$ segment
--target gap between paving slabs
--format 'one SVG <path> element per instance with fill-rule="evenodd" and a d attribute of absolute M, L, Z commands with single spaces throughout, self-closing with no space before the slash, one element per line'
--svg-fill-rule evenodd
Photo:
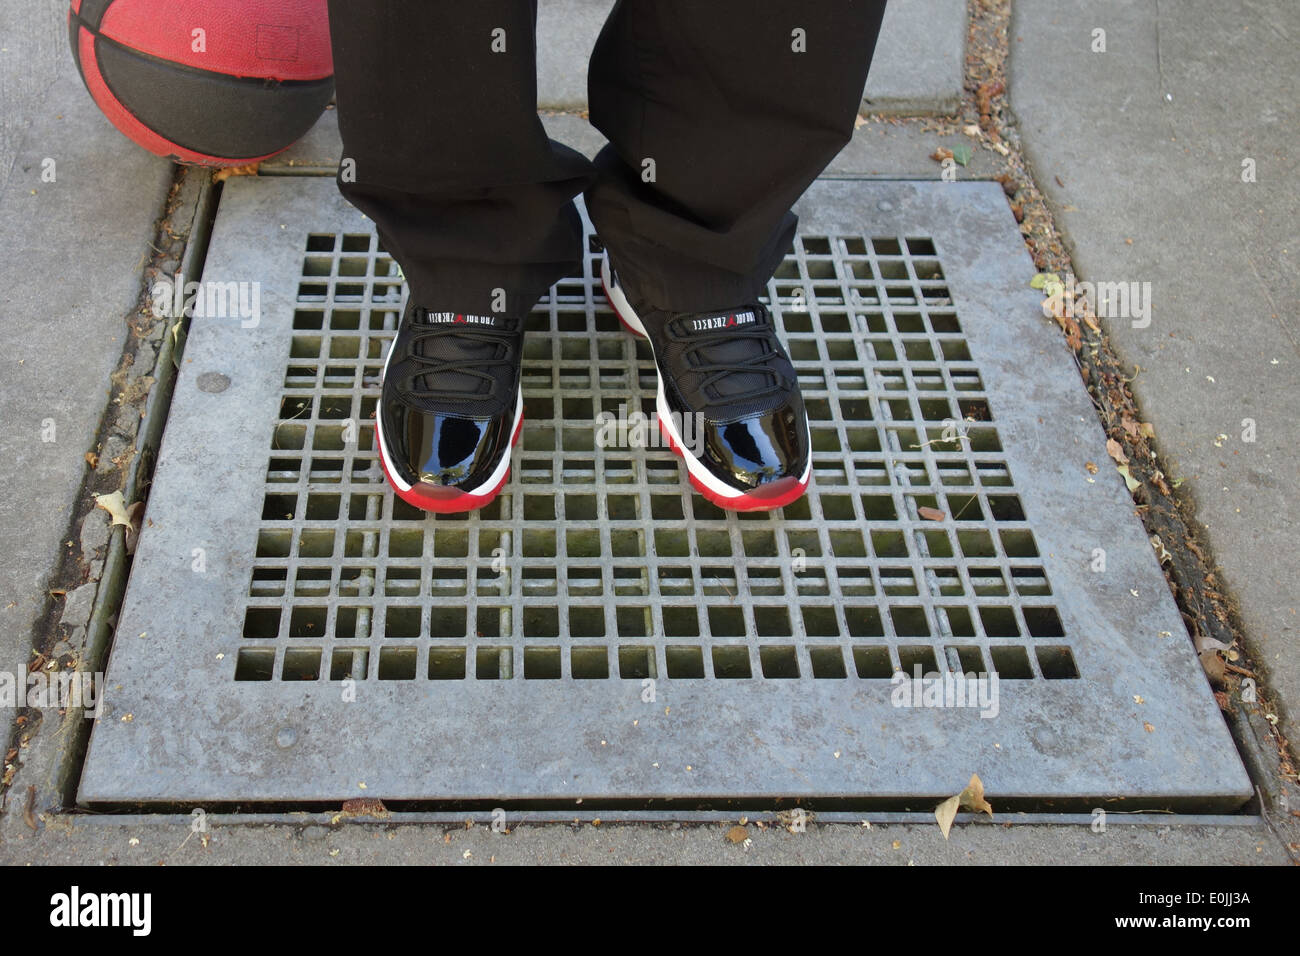
<path fill-rule="evenodd" d="M 185 333 L 183 316 L 155 317 L 152 312 L 150 291 L 158 281 L 194 281 L 200 277 L 217 194 L 208 170 L 177 166 L 150 248 L 142 255 L 142 285 L 136 311 L 124 318 L 131 330 L 120 363 L 111 377 L 110 400 L 100 424 L 94 448 L 85 453 L 86 472 L 69 527 L 67 543 L 50 578 L 45 611 L 34 627 L 31 669 L 48 675 L 103 672 L 128 574 L 136 529 L 152 476 Z M 5 809 L 19 808 L 29 826 L 74 803 L 77 780 L 91 723 L 83 708 L 45 709 L 22 707 L 17 712 L 2 779 Z M 121 491 L 126 504 L 141 503 L 132 513 L 136 527 L 111 526 L 108 512 L 96 506 L 94 495 Z M 9 789 L 17 778 L 21 789 L 16 793 Z"/>

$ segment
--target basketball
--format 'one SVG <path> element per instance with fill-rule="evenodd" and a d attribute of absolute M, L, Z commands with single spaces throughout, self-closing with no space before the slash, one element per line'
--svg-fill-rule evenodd
<path fill-rule="evenodd" d="M 72 0 L 69 12 L 70 44 L 82 78 L 96 104 L 120 131 L 150 152 L 184 163 L 217 166 L 243 165 L 265 159 L 286 149 L 307 132 L 323 112 L 333 93 L 333 71 L 326 0 Z"/>

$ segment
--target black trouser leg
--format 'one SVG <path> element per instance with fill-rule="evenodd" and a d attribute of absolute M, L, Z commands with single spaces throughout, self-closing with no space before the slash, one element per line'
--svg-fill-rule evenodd
<path fill-rule="evenodd" d="M 599 179 L 585 194 L 590 215 L 624 283 L 641 304 L 674 311 L 724 309 L 756 298 L 789 248 L 797 225 L 790 207 L 851 137 L 886 0 L 620 0 L 607 20 L 594 52 L 589 73 L 590 120 L 611 142 L 597 157 Z"/>
<path fill-rule="evenodd" d="M 511 312 L 526 307 L 554 281 L 581 268 L 579 222 L 569 198 L 584 190 L 593 220 L 630 291 L 644 303 L 675 311 L 723 308 L 756 298 L 791 243 L 796 223 L 788 209 L 851 135 L 885 0 L 763 0 L 619 0 L 593 52 L 589 84 L 592 121 L 611 141 L 597 159 L 598 180 L 581 154 L 548 140 L 535 111 L 535 0 L 477 0 L 461 3 L 409 0 L 331 0 L 330 11 L 344 158 L 355 161 L 355 182 L 340 174 L 342 194 L 375 220 L 384 244 L 402 266 L 419 304 L 447 310 L 496 311 L 493 293 L 504 287 Z M 495 30 L 504 30 L 505 52 L 493 50 Z"/>
<path fill-rule="evenodd" d="M 581 224 L 570 200 L 590 183 L 591 164 L 578 152 L 548 140 L 536 111 L 535 0 L 331 0 L 329 8 L 343 158 L 355 163 L 355 181 L 349 181 L 349 163 L 340 164 L 339 186 L 344 196 L 375 221 L 383 244 L 403 268 L 415 302 L 424 307 L 465 312 L 502 311 L 495 290 L 504 288 L 508 311 L 528 310 L 555 280 L 581 270 Z"/>

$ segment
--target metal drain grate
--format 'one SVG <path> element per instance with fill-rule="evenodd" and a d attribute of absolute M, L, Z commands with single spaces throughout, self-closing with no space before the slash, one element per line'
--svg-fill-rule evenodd
<path fill-rule="evenodd" d="M 945 793 L 975 770 L 1002 796 L 1053 799 L 1115 796 L 1230 807 L 1250 791 L 1182 632 L 1178 616 L 1116 476 L 1087 474 L 1106 451 L 1068 357 L 1038 314 L 1022 246 L 996 187 L 821 182 L 804 198 L 802 234 L 768 290 L 801 381 L 813 430 L 814 480 L 809 495 L 777 514 L 728 515 L 694 494 L 668 450 L 602 443 L 598 415 L 653 411 L 656 374 L 647 346 L 624 334 L 591 279 L 599 260 L 589 255 L 584 277 L 560 282 L 531 317 L 524 364 L 525 427 L 505 493 L 475 516 L 424 516 L 387 491 L 375 457 L 373 427 L 379 372 L 400 313 L 400 276 L 364 221 L 323 182 L 228 183 L 206 273 L 216 281 L 263 277 L 263 323 L 196 319 L 128 597 L 108 677 L 116 713 L 94 731 L 82 800 L 335 799 L 364 793 L 396 799 L 814 795 L 901 798 Z M 995 719 L 974 707 L 894 706 L 893 673 L 997 674 Z M 186 662 L 185 689 L 154 684 L 161 658 Z M 157 572 L 199 551 L 204 571 L 160 580 Z M 161 587 L 185 626 L 149 606 Z M 1092 572 L 1100 548 L 1108 570 Z"/>
<path fill-rule="evenodd" d="M 533 318 L 525 349 L 526 420 L 514 483 L 478 517 L 427 517 L 387 491 L 376 460 L 372 424 L 379 371 L 401 312 L 395 265 L 369 234 L 308 236 L 277 427 L 272 434 L 263 511 L 235 680 L 589 679 L 890 678 L 897 670 L 936 672 L 940 656 L 955 673 L 997 672 L 1002 679 L 1075 678 L 1077 669 L 931 239 L 804 236 L 776 278 L 771 301 L 794 357 L 813 423 L 815 484 L 808 496 L 778 514 L 733 519 L 691 490 L 671 453 L 653 447 L 602 447 L 600 412 L 615 419 L 653 409 L 655 374 L 648 347 L 628 337 L 599 302 L 593 314 L 584 282 L 564 281 Z"/>

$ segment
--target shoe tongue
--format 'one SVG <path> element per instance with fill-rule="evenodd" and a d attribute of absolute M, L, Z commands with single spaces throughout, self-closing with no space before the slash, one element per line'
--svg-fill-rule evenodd
<path fill-rule="evenodd" d="M 505 315 L 477 314 L 454 312 L 431 312 L 422 310 L 415 316 L 421 324 L 448 329 L 448 333 L 423 338 L 414 346 L 422 356 L 440 361 L 457 363 L 472 366 L 476 363 L 499 357 L 503 341 L 453 334 L 459 331 L 483 330 L 512 331 L 517 327 L 517 319 Z M 450 369 L 437 372 L 438 388 L 455 391 L 461 390 L 486 394 L 490 384 L 478 376 L 463 374 Z M 432 387 L 426 376 L 418 376 L 417 387 Z M 490 370 L 494 374 L 500 371 L 500 367 Z"/>
<path fill-rule="evenodd" d="M 752 330 L 765 324 L 762 315 L 754 309 L 741 309 L 718 313 L 704 313 L 682 317 L 676 320 L 677 329 L 704 345 L 696 354 L 703 362 L 713 364 L 739 364 L 763 354 L 767 347 L 762 340 L 754 337 L 736 337 L 735 333 Z M 718 398 L 739 398 L 771 384 L 772 380 L 769 374 L 757 372 L 729 372 L 709 386 Z"/>
<path fill-rule="evenodd" d="M 721 313 L 706 313 L 683 317 L 676 320 L 677 329 L 686 335 L 693 336 L 708 334 L 724 339 L 729 333 L 739 330 L 751 329 L 763 321 L 755 310 L 743 309 Z"/>
<path fill-rule="evenodd" d="M 418 315 L 424 323 L 432 325 L 460 325 L 466 328 L 486 328 L 511 331 L 516 327 L 516 320 L 510 317 L 502 315 L 482 315 L 454 312 L 435 312 L 423 311 Z"/>

